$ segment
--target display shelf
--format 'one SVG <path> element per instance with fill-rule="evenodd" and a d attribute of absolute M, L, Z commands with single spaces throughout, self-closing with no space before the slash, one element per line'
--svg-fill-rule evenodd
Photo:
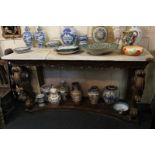
<path fill-rule="evenodd" d="M 69 109 L 74 110 L 87 111 L 97 113 L 99 113 L 103 115 L 110 115 L 112 117 L 116 117 L 123 120 L 127 121 L 131 121 L 131 120 L 129 114 L 129 112 L 126 114 L 122 114 L 122 115 L 117 112 L 113 109 L 113 105 L 109 105 L 105 104 L 101 99 L 98 104 L 94 105 L 91 105 L 89 99 L 86 97 L 84 97 L 81 102 L 81 103 L 77 105 L 70 99 L 68 99 L 68 100 L 64 102 L 59 104 L 60 105 L 53 105 L 49 103 L 45 103 L 45 106 L 43 107 L 39 107 L 36 103 L 35 106 L 31 109 L 26 109 L 26 111 L 31 112 L 35 112 L 47 110 L 54 110 L 56 109 L 71 110 Z M 132 120 L 133 122 L 137 122 L 137 119 L 133 119 L 135 120 Z"/>
<path fill-rule="evenodd" d="M 89 54 L 84 50 L 83 50 L 80 52 L 74 54 L 68 55 L 60 55 L 55 51 L 52 49 L 44 48 L 42 49 L 34 48 L 29 52 L 21 54 L 13 53 L 2 57 L 3 60 L 17 60 L 15 61 L 22 60 L 29 60 L 34 61 L 38 60 L 55 61 L 117 61 L 123 62 L 121 61 L 140 61 L 140 62 L 153 60 L 154 57 L 150 53 L 149 51 L 145 49 L 143 53 L 139 56 L 128 56 L 121 53 L 121 51 L 113 52 L 109 54 L 105 55 L 95 56 Z"/>

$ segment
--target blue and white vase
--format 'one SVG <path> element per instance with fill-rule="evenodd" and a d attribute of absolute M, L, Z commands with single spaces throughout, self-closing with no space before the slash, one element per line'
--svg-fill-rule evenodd
<path fill-rule="evenodd" d="M 23 39 L 27 47 L 32 48 L 33 36 L 31 32 L 30 33 L 30 29 L 27 25 L 25 28 L 25 32 L 23 34 Z"/>
<path fill-rule="evenodd" d="M 108 104 L 113 104 L 118 101 L 119 97 L 119 92 L 117 87 L 112 85 L 108 86 L 103 90 L 102 97 L 105 103 Z"/>
<path fill-rule="evenodd" d="M 37 31 L 36 33 L 35 31 L 35 39 L 38 43 L 38 47 L 41 48 L 45 47 L 44 46 L 46 37 L 44 32 L 42 31 L 42 27 L 38 26 Z"/>
<path fill-rule="evenodd" d="M 64 44 L 67 45 L 75 45 L 77 42 L 77 35 L 75 29 L 72 27 L 64 27 L 63 31 L 61 35 L 61 38 Z"/>
<path fill-rule="evenodd" d="M 78 37 L 79 39 L 79 45 L 81 46 L 89 44 L 88 43 L 88 39 L 87 35 L 82 35 Z"/>

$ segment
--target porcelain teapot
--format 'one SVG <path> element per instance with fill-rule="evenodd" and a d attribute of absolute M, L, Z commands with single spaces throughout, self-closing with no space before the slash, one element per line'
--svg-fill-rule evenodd
<path fill-rule="evenodd" d="M 49 93 L 48 100 L 51 104 L 59 104 L 61 100 L 61 96 L 58 91 L 58 89 L 52 86 L 52 88 L 51 88 Z"/>

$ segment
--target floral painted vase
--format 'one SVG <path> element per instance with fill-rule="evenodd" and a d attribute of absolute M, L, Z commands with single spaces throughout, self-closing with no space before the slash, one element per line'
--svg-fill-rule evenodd
<path fill-rule="evenodd" d="M 123 34 L 123 38 L 122 39 L 124 47 L 126 45 L 137 45 L 141 42 L 142 36 L 142 30 L 137 26 L 132 26 L 128 31 L 124 31 Z"/>
<path fill-rule="evenodd" d="M 137 45 L 141 42 L 143 35 L 141 28 L 138 26 L 132 26 L 130 29 L 131 32 L 133 32 L 137 33 L 137 36 L 134 42 L 134 45 Z"/>
<path fill-rule="evenodd" d="M 75 29 L 72 27 L 64 27 L 63 31 L 61 35 L 61 38 L 64 44 L 67 45 L 75 45 L 77 42 L 77 35 Z"/>
<path fill-rule="evenodd" d="M 27 47 L 32 48 L 33 36 L 31 32 L 30 33 L 30 29 L 27 25 L 25 28 L 25 32 L 23 34 L 23 39 Z"/>
<path fill-rule="evenodd" d="M 36 33 L 35 31 L 35 39 L 38 43 L 38 47 L 41 48 L 45 47 L 44 46 L 45 41 L 46 37 L 45 39 L 45 34 L 42 30 L 42 27 L 38 26 L 37 31 Z"/>
<path fill-rule="evenodd" d="M 111 85 L 109 86 L 105 86 L 107 87 L 103 90 L 102 97 L 103 99 L 106 104 L 114 104 L 116 101 L 117 103 L 117 101 L 119 97 L 118 88 L 115 86 Z"/>

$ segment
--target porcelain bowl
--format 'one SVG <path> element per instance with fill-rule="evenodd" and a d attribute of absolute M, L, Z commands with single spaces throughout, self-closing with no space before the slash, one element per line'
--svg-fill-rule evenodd
<path fill-rule="evenodd" d="M 88 54 L 95 55 L 101 55 L 110 53 L 115 51 L 118 50 L 118 45 L 114 43 L 95 43 L 93 44 L 89 44 L 86 49 Z"/>
<path fill-rule="evenodd" d="M 119 113 L 120 114 L 127 114 L 129 110 L 129 105 L 125 102 L 122 101 L 118 102 L 113 105 L 113 109 Z"/>

